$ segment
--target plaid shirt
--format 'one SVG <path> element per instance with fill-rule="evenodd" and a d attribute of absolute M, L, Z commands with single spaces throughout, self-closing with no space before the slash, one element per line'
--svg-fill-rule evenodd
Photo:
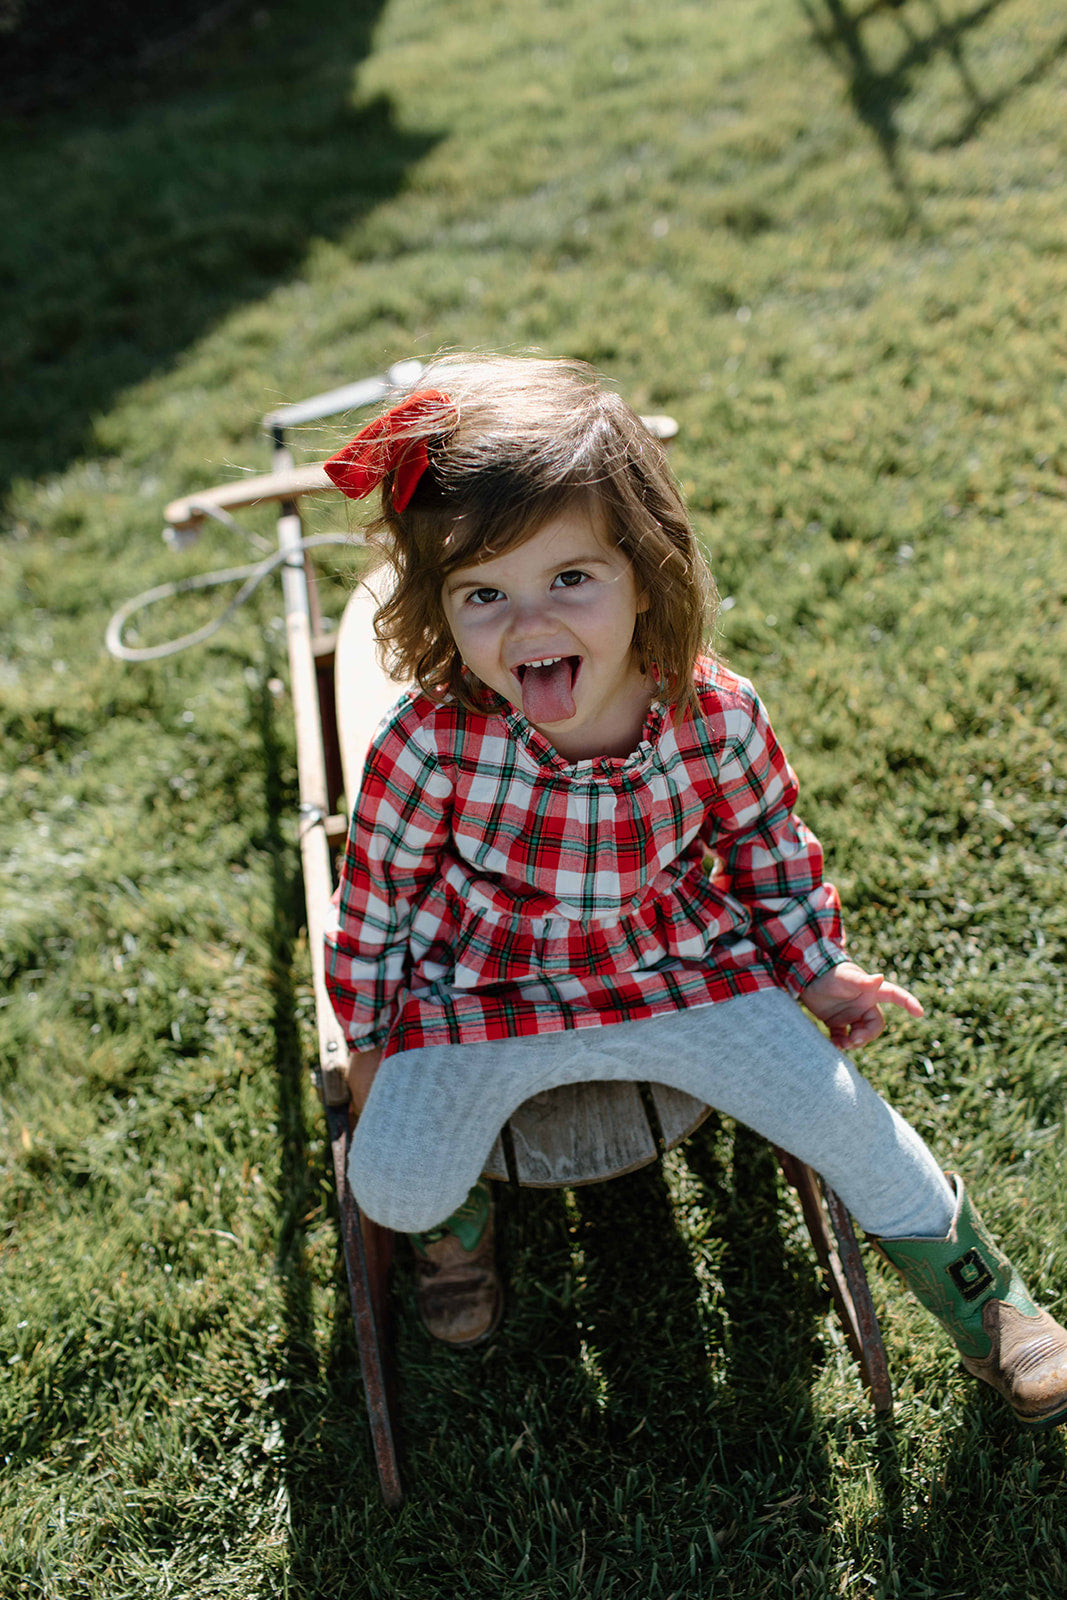
<path fill-rule="evenodd" d="M 337 927 L 327 935 L 327 985 L 353 1049 L 386 1044 L 386 1054 L 433 1044 L 483 1041 L 646 1017 L 778 985 L 794 993 L 845 958 L 837 893 L 822 877 L 822 848 L 793 813 L 797 785 L 750 683 L 703 659 L 695 676 L 701 712 L 674 719 L 658 701 L 651 706 L 638 748 L 628 756 L 567 763 L 512 705 L 494 695 L 483 715 L 411 691 L 390 713 L 373 741 L 351 827 L 337 896 Z"/>

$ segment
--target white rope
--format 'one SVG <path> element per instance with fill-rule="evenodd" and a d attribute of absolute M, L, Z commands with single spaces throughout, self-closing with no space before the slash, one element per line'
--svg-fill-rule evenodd
<path fill-rule="evenodd" d="M 306 550 L 328 546 L 352 547 L 351 535 L 323 534 L 304 538 L 257 563 L 173 581 L 149 590 L 124 603 L 111 617 L 106 634 L 106 646 L 112 657 L 127 662 L 145 662 L 163 659 L 204 642 L 220 630 L 273 571 Z M 131 647 L 123 642 L 123 633 L 131 618 L 153 604 L 187 593 L 242 580 L 241 587 L 220 615 L 196 631 L 167 642 L 149 647 Z M 226 525 L 237 526 L 231 517 Z"/>

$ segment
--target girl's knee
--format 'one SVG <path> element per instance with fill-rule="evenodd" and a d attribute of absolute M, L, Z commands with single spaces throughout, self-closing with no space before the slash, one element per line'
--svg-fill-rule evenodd
<path fill-rule="evenodd" d="M 454 1174 L 443 1175 L 444 1181 L 438 1184 L 426 1184 L 425 1176 L 410 1169 L 371 1168 L 350 1160 L 349 1182 L 359 1208 L 374 1222 L 395 1232 L 409 1234 L 425 1232 L 441 1223 L 462 1204 L 474 1180 L 455 1180 Z"/>

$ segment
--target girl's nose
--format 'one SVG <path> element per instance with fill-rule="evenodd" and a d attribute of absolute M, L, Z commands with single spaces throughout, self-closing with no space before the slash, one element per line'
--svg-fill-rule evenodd
<path fill-rule="evenodd" d="M 510 630 L 513 635 L 519 637 L 533 636 L 546 632 L 551 625 L 551 610 L 549 602 L 541 597 L 534 596 L 526 598 L 519 597 L 513 602 L 510 621 Z"/>

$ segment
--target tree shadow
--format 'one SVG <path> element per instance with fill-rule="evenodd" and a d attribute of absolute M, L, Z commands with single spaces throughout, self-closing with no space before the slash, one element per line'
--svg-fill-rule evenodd
<path fill-rule="evenodd" d="M 313 238 L 340 239 L 360 216 L 399 190 L 407 170 L 430 150 L 438 136 L 399 128 L 389 99 L 353 105 L 353 74 L 369 52 L 383 0 L 326 0 L 311 13 L 275 8 L 236 20 L 191 56 L 27 122 L 0 122 L 5 182 L 0 208 L 0 281 L 5 309 L 0 314 L 0 492 L 16 477 L 59 471 L 75 455 L 94 452 L 93 421 L 120 391 L 171 365 L 186 348 L 240 305 L 260 298 L 294 273 Z"/>
<path fill-rule="evenodd" d="M 976 91 L 971 95 L 972 109 L 952 133 L 936 141 L 931 148 L 936 150 L 959 147 L 975 136 L 989 119 L 1000 112 L 1017 94 L 1033 86 L 1048 76 L 1067 53 L 1067 28 L 1058 36 L 1013 83 L 991 95 L 984 95 Z M 960 50 L 959 70 L 963 78 L 964 67 Z M 932 7 L 936 0 L 927 0 Z"/>
<path fill-rule="evenodd" d="M 885 11 L 885 0 L 874 0 L 853 9 L 845 0 L 798 0 L 812 28 L 814 40 L 844 75 L 855 112 L 875 138 L 893 185 L 902 200 L 909 222 L 918 222 L 922 212 L 907 171 L 897 118 L 901 106 L 913 92 L 915 75 L 937 57 L 947 57 L 954 66 L 968 109 L 956 129 L 932 145 L 933 149 L 958 147 L 975 135 L 984 123 L 1020 92 L 1046 76 L 1067 51 L 1067 33 L 1061 34 L 1013 84 L 993 94 L 986 94 L 970 66 L 965 47 L 968 35 L 996 12 L 1004 0 L 983 0 L 961 15 L 947 18 L 938 0 L 923 0 L 921 18 L 918 5 L 896 0 L 892 8 L 903 37 L 902 47 L 888 66 L 877 65 L 864 37 L 865 24 Z"/>
<path fill-rule="evenodd" d="M 169 0 L 166 9 L 143 6 L 140 0 L 112 0 L 104 9 L 81 0 L 50 0 L 48 7 L 7 1 L 0 9 L 0 26 L 3 30 L 5 94 L 8 106 L 21 115 L 70 101 L 120 77 L 128 83 L 156 63 L 187 52 L 199 40 L 230 24 L 238 13 L 249 10 L 252 0 L 217 0 L 205 7 L 204 0 Z"/>

